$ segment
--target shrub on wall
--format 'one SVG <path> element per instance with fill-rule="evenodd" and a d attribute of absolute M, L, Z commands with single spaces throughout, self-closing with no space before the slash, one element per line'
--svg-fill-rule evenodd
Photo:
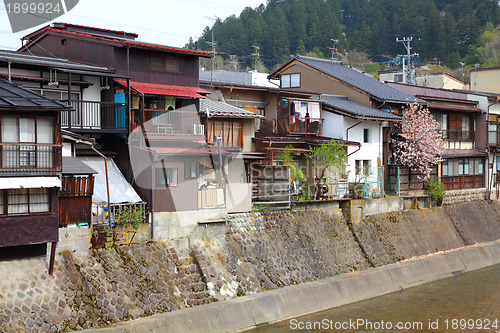
<path fill-rule="evenodd" d="M 442 183 L 441 180 L 436 177 L 432 177 L 434 178 L 431 178 L 427 181 L 426 186 L 429 191 L 431 195 L 431 198 L 436 202 L 438 206 L 442 205 L 443 200 L 445 197 L 446 193 L 446 189 L 445 184 Z"/>

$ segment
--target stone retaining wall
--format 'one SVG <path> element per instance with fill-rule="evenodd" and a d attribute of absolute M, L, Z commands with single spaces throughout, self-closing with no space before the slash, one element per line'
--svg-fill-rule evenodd
<path fill-rule="evenodd" d="M 110 249 L 102 248 L 83 253 L 63 251 L 57 253 L 54 278 L 47 276 L 47 259 L 43 258 L 0 263 L 0 332 L 63 332 L 107 325 L 160 313 L 174 311 L 215 301 L 222 301 L 267 290 L 278 290 L 282 287 L 310 282 L 386 264 L 412 257 L 500 238 L 500 203 L 483 201 L 421 210 L 413 210 L 372 215 L 357 223 L 346 221 L 340 210 L 295 212 L 280 211 L 236 215 L 225 221 L 226 233 L 221 237 L 202 237 L 190 240 L 189 251 L 180 253 L 170 242 L 125 243 Z"/>
<path fill-rule="evenodd" d="M 446 191 L 446 195 L 443 201 L 443 205 L 449 205 L 462 203 L 474 201 L 487 200 L 487 190 L 484 188 L 480 189 L 474 189 L 452 190 Z"/>

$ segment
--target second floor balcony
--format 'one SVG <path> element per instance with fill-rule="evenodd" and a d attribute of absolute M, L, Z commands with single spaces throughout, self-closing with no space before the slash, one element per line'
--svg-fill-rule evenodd
<path fill-rule="evenodd" d="M 145 109 L 145 129 L 148 135 L 155 136 L 204 136 L 205 133 L 204 126 L 201 122 L 199 114 L 195 112 L 181 111 L 162 111 L 151 109 Z M 134 125 L 134 131 L 137 130 L 138 125 Z"/>
<path fill-rule="evenodd" d="M 62 163 L 61 154 L 62 150 L 60 145 L 48 144 L 34 144 L 12 143 L 0 143 L 0 172 L 4 173 L 15 174 L 43 175 L 48 174 L 55 174 L 62 171 Z"/>
<path fill-rule="evenodd" d="M 109 133 L 127 133 L 129 129 L 129 118 L 126 103 L 118 103 L 91 101 L 72 100 L 68 103 L 73 107 L 73 111 L 64 111 L 61 115 L 61 127 L 77 132 L 86 132 L 90 133 L 94 132 Z"/>
<path fill-rule="evenodd" d="M 442 133 L 442 137 L 444 140 L 451 141 L 474 141 L 475 139 L 475 132 L 473 131 L 457 130 L 442 130 L 441 133 Z"/>
<path fill-rule="evenodd" d="M 277 134 L 300 135 L 321 135 L 322 131 L 322 114 L 321 105 L 318 101 L 298 100 L 284 98 L 280 100 L 278 107 L 277 122 Z"/>

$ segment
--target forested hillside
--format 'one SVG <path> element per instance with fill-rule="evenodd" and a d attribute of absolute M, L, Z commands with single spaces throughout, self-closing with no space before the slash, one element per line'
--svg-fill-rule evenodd
<path fill-rule="evenodd" d="M 356 51 L 366 53 L 371 60 L 377 62 L 389 61 L 399 55 L 407 52 L 402 44 L 396 42 L 396 38 L 413 36 L 412 51 L 419 53 L 421 62 L 437 61 L 451 68 L 458 68 L 461 62 L 468 64 L 479 64 L 483 67 L 500 66 L 500 8 L 498 0 L 268 0 L 266 5 L 255 8 L 248 7 L 242 11 L 239 17 L 233 16 L 218 21 L 213 25 L 214 39 L 217 43 L 217 51 L 225 57 L 236 54 L 241 65 L 252 66 L 251 54 L 258 50 L 264 65 L 270 70 L 290 58 L 290 54 L 306 54 L 329 58 L 334 43 L 331 39 L 338 40 L 339 56 Z M 185 46 L 209 51 L 212 35 L 212 27 L 206 27 L 201 37 L 196 41 L 191 41 Z"/>

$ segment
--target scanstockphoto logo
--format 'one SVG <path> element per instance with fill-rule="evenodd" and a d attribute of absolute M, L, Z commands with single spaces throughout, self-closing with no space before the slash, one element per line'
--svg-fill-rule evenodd
<path fill-rule="evenodd" d="M 79 0 L 41 0 L 37 1 L 21 0 L 4 0 L 5 9 L 7 13 L 12 31 L 14 33 L 29 29 L 51 21 L 65 14 L 74 8 L 78 4 Z"/>

